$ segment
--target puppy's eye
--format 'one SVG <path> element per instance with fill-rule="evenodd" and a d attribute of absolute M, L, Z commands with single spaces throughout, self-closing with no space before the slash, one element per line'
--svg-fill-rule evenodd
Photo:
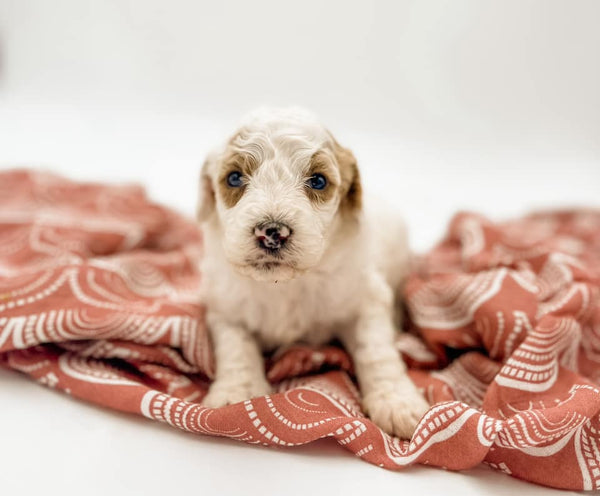
<path fill-rule="evenodd" d="M 315 174 L 309 178 L 307 182 L 308 186 L 312 189 L 319 190 L 323 190 L 327 185 L 327 180 L 325 176 L 321 174 Z"/>
<path fill-rule="evenodd" d="M 230 173 L 227 177 L 227 183 L 229 187 L 236 188 L 241 187 L 243 184 L 243 175 L 239 171 L 235 171 Z"/>

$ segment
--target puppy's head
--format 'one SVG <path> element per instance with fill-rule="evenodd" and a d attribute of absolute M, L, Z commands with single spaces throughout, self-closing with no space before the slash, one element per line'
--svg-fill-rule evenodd
<path fill-rule="evenodd" d="M 208 157 L 202 169 L 198 216 L 200 220 L 214 222 L 221 234 L 223 250 L 227 259 L 240 273 L 262 281 L 275 281 L 288 280 L 312 268 L 320 261 L 332 236 L 344 224 L 355 221 L 361 206 L 361 189 L 358 169 L 353 154 L 338 144 L 329 132 L 310 115 L 298 110 L 264 111 L 250 116 L 222 149 Z"/>

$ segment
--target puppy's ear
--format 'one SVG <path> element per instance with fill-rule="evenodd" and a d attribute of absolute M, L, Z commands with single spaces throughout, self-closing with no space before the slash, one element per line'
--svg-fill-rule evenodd
<path fill-rule="evenodd" d="M 357 162 L 352 152 L 348 149 L 343 147 L 334 140 L 334 154 L 339 167 L 342 180 L 342 191 L 343 197 L 340 204 L 340 209 L 344 212 L 355 214 L 361 210 L 362 206 L 362 189 Z"/>
<path fill-rule="evenodd" d="M 199 195 L 197 207 L 197 219 L 201 222 L 205 221 L 215 212 L 215 192 L 212 183 L 211 173 L 216 159 L 212 155 L 207 157 L 202 167 L 200 176 L 199 191 Z"/>

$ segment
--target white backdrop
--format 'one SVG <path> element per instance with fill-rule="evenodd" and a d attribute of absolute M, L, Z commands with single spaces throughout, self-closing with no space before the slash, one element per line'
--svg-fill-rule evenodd
<path fill-rule="evenodd" d="M 39 166 L 77 178 L 142 182 L 155 198 L 191 215 L 194 209 L 197 172 L 205 152 L 229 133 L 242 113 L 258 105 L 305 105 L 320 115 L 341 142 L 356 151 L 367 187 L 383 195 L 405 212 L 415 248 L 423 251 L 442 235 L 447 220 L 457 209 L 470 208 L 500 219 L 532 209 L 580 205 L 600 206 L 600 1 L 498 0 L 301 1 L 83 0 L 0 0 L 0 167 Z M 67 420 L 59 428 L 66 450 L 45 466 L 48 474 L 55 470 L 62 455 L 75 464 L 66 451 L 76 448 L 83 432 L 72 421 L 75 414 L 115 427 L 113 433 L 87 434 L 86 443 L 97 443 L 101 450 L 130 449 L 151 467 L 150 447 L 137 454 L 136 445 L 151 428 L 143 424 L 138 436 L 122 436 L 119 429 L 130 431 L 132 420 L 74 407 L 60 396 L 36 393 L 26 396 L 30 402 L 2 398 L 3 416 L 27 419 L 29 429 L 44 431 L 39 411 L 55 410 Z M 159 448 L 168 447 L 170 454 L 182 449 L 199 468 L 218 453 L 233 466 L 253 460 L 246 474 L 267 471 L 273 457 L 219 442 L 195 443 L 161 431 Z M 396 478 L 349 460 L 346 470 L 333 455 L 340 477 L 366 476 L 393 490 Z M 485 481 L 465 487 L 463 477 L 426 479 L 448 493 L 491 490 Z M 300 459 L 323 485 L 330 457 L 318 457 L 319 471 L 301 455 L 287 459 L 293 468 Z M 0 417 L 0 437 L 5 445 L 19 447 L 21 430 L 3 425 Z M 0 375 L 0 389 L 15 391 L 27 387 L 17 377 Z M 416 471 L 413 478 L 402 477 L 402 488 L 424 483 L 429 471 Z M 212 489 L 224 481 L 233 489 L 237 481 L 215 468 Z M 503 477 L 490 479 L 510 491 Z M 146 492 L 163 487 L 156 480 Z M 192 474 L 184 483 L 195 487 Z"/>
<path fill-rule="evenodd" d="M 393 184 L 392 200 L 405 211 L 416 247 L 423 250 L 440 236 L 448 216 L 459 208 L 473 208 L 496 217 L 518 214 L 532 208 L 581 204 L 599 204 L 600 157 L 600 2 L 581 0 L 414 1 L 366 2 L 308 0 L 294 3 L 266 0 L 209 2 L 144 0 L 0 0 L 0 36 L 3 62 L 0 83 L 0 166 L 37 165 L 85 178 L 141 181 L 148 185 L 153 196 L 192 214 L 198 165 L 206 151 L 230 132 L 242 113 L 258 105 L 304 105 L 318 113 L 342 142 L 355 150 L 367 184 L 376 191 Z"/>

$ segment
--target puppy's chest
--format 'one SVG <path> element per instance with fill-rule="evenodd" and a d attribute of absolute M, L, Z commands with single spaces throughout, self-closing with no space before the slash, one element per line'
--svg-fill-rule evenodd
<path fill-rule="evenodd" d="M 235 306 L 239 311 L 238 316 L 246 328 L 255 335 L 265 350 L 301 341 L 311 344 L 321 344 L 331 340 L 336 331 L 354 319 L 358 305 L 358 281 L 347 281 L 342 282 L 335 277 L 310 277 L 283 283 L 260 285 L 251 284 L 237 295 Z"/>

